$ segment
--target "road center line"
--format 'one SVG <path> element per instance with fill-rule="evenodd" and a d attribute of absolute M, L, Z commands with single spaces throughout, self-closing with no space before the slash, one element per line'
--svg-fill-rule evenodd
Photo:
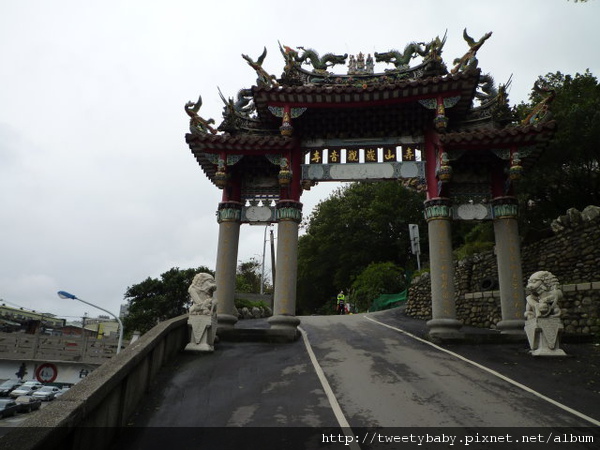
<path fill-rule="evenodd" d="M 347 437 L 348 435 L 349 448 L 355 450 L 360 450 L 360 447 L 357 443 L 357 439 L 344 415 L 342 410 L 332 389 L 328 382 L 324 372 L 318 361 L 310 344 L 307 333 L 300 327 L 298 327 L 303 339 L 307 351 L 316 373 L 325 392 L 338 423 Z"/>
<path fill-rule="evenodd" d="M 518 382 L 505 376 L 500 373 L 451 351 L 446 349 L 406 331 L 379 321 L 365 315 L 365 319 L 369 320 L 375 323 L 401 333 L 418 341 L 426 344 L 436 349 L 446 353 L 493 375 L 499 378 L 560 408 L 567 412 L 591 423 L 596 426 L 600 426 L 600 421 L 594 419 L 561 403 L 554 400 Z"/>

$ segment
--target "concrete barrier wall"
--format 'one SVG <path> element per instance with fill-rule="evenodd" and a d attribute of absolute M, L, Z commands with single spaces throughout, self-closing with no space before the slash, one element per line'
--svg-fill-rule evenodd
<path fill-rule="evenodd" d="M 17 360 L 25 360 L 70 361 L 91 364 L 101 364 L 113 357 L 116 352 L 118 341 L 118 337 L 106 337 L 102 339 L 97 339 L 89 337 L 83 338 L 79 336 L 53 336 L 18 333 L 8 333 L 0 332 L 0 359 Z"/>
<path fill-rule="evenodd" d="M 181 351 L 189 341 L 187 314 L 159 324 L 112 359 L 105 363 L 62 396 L 55 400 L 16 428 L 0 438 L 0 449 L 39 450 L 72 450 L 85 448 L 87 450 L 102 450 L 110 447 L 110 443 L 135 410 L 139 402 L 148 390 L 159 369 Z"/>

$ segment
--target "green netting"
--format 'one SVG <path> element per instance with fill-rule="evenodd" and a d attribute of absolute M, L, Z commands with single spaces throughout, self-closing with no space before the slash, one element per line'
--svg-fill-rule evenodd
<path fill-rule="evenodd" d="M 383 294 L 378 297 L 373 303 L 369 309 L 369 312 L 379 311 L 389 309 L 398 306 L 407 300 L 407 296 L 408 290 L 402 292 L 397 294 Z"/>

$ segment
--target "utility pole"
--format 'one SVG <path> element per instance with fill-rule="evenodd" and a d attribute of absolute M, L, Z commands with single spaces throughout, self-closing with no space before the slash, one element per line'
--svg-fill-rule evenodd
<path fill-rule="evenodd" d="M 266 233 L 269 226 L 270 225 L 265 225 L 263 240 L 262 264 L 261 271 L 261 279 L 260 294 L 263 295 L 264 293 L 264 288 L 265 280 L 264 282 L 265 272 L 265 263 L 266 243 L 267 239 L 266 238 Z"/>
<path fill-rule="evenodd" d="M 273 291 L 274 293 L 274 291 L 276 279 L 276 268 L 275 253 L 274 234 L 273 229 L 270 229 L 270 235 L 271 257 L 272 279 Z"/>
<path fill-rule="evenodd" d="M 81 354 L 82 360 L 83 362 L 87 353 L 87 335 L 85 326 L 86 324 L 87 313 L 84 313 L 84 315 L 82 318 L 82 350 Z"/>

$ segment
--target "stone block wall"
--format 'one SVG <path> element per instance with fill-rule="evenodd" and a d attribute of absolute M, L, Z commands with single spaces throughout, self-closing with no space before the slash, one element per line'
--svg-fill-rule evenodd
<path fill-rule="evenodd" d="M 546 269 L 556 275 L 563 288 L 564 300 L 560 306 L 563 310 L 563 321 L 566 332 L 578 334 L 593 334 L 600 335 L 600 244 L 600 216 L 596 215 L 582 220 L 580 215 L 570 209 L 572 220 L 563 220 L 557 227 L 556 220 L 553 224 L 555 235 L 522 248 L 523 272 L 523 287 L 533 272 Z M 497 263 L 495 253 L 491 251 L 475 255 L 455 263 L 455 295 L 457 318 L 467 325 L 485 328 L 494 328 L 501 319 L 500 294 L 497 288 Z M 414 279 L 409 290 L 406 312 L 409 316 L 426 320 L 431 319 L 431 289 L 429 274 L 425 273 Z"/>

